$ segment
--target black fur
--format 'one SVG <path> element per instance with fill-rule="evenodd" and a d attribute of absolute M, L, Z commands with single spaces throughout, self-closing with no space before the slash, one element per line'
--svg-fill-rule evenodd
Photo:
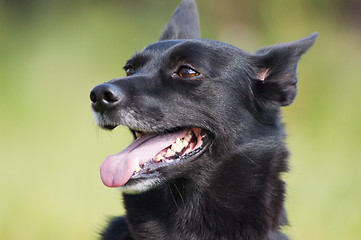
<path fill-rule="evenodd" d="M 301 56 L 316 40 L 317 34 L 294 42 L 266 47 L 253 54 L 245 52 L 227 44 L 211 40 L 200 39 L 198 17 L 194 0 L 184 0 L 173 16 L 159 41 L 147 47 L 128 61 L 125 68 L 132 74 L 128 77 L 116 79 L 93 88 L 91 97 L 98 124 L 107 128 L 112 128 L 120 124 L 150 132 L 163 132 L 179 127 L 194 126 L 207 130 L 212 138 L 211 145 L 197 158 L 182 164 L 159 169 L 157 177 L 158 182 L 145 190 L 135 194 L 126 192 L 123 197 L 127 216 L 113 219 L 102 234 L 102 239 L 222 239 L 273 240 L 287 239 L 280 231 L 281 227 L 287 223 L 286 214 L 284 209 L 285 185 L 279 174 L 287 171 L 287 161 L 288 153 L 284 141 L 285 135 L 280 116 L 280 107 L 291 104 L 296 95 L 297 89 L 296 67 Z M 200 74 L 188 79 L 182 79 L 176 72 L 183 66 L 188 66 Z M 99 103 L 100 89 L 108 88 L 113 95 L 103 96 L 106 106 Z M 124 186 L 132 185 L 131 181 Z"/>

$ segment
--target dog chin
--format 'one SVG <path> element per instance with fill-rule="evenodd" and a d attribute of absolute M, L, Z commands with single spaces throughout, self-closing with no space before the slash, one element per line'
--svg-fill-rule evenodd
<path fill-rule="evenodd" d="M 139 180 L 135 182 L 129 182 L 126 184 L 118 188 L 124 193 L 129 194 L 139 194 L 147 191 L 156 187 L 160 185 L 161 182 L 160 179 L 156 178 L 151 178 L 153 179 L 144 179 L 140 181 Z"/>

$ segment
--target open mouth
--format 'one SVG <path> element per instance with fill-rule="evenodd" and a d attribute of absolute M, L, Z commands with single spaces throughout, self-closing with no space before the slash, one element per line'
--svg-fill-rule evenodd
<path fill-rule="evenodd" d="M 151 178 L 158 174 L 160 169 L 184 163 L 193 159 L 200 155 L 208 146 L 212 135 L 206 130 L 196 127 L 186 127 L 176 129 L 162 133 L 153 133 L 142 131 L 132 130 L 136 138 L 129 146 L 120 153 L 107 157 L 101 165 L 101 177 L 104 184 L 109 187 L 119 187 L 124 185 L 131 180 L 138 180 Z"/>

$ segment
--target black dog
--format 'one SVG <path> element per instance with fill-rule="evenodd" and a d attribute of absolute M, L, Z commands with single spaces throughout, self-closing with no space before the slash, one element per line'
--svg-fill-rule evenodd
<path fill-rule="evenodd" d="M 296 68 L 301 55 L 314 43 L 318 35 L 314 34 L 302 40 L 263 48 L 255 53 L 248 53 L 224 43 L 200 38 L 198 15 L 194 0 L 184 0 L 174 14 L 158 42 L 150 45 L 130 59 L 125 66 L 127 77 L 113 80 L 95 87 L 90 95 L 96 121 L 103 128 L 112 129 L 119 125 L 129 126 L 136 140 L 120 153 L 107 157 L 101 165 L 101 177 L 104 184 L 110 187 L 122 187 L 127 216 L 113 219 L 102 235 L 102 239 L 249 239 L 286 239 L 279 229 L 287 223 L 284 207 L 285 185 L 279 175 L 287 170 L 287 151 L 284 141 L 285 135 L 280 115 L 280 107 L 290 105 L 296 96 L 297 87 Z"/>

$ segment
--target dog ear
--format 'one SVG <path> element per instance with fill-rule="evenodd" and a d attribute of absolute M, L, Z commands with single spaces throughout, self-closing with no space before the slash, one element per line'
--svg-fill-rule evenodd
<path fill-rule="evenodd" d="M 189 39 L 200 38 L 200 33 L 199 20 L 197 8 L 195 0 L 183 0 L 173 14 L 168 24 L 159 39 L 160 41 L 164 40 L 177 39 Z"/>
<path fill-rule="evenodd" d="M 278 44 L 268 47 L 263 48 L 257 51 L 254 56 L 256 68 L 256 74 L 254 84 L 254 91 L 257 96 L 282 106 L 286 106 L 292 103 L 297 93 L 297 68 L 298 62 L 303 54 L 312 46 L 318 37 L 318 33 L 314 33 L 309 36 L 300 40 L 283 44 Z"/>

